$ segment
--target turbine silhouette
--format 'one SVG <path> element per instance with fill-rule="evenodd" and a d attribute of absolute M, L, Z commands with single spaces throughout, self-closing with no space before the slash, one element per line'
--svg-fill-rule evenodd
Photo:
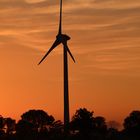
<path fill-rule="evenodd" d="M 64 67 L 64 133 L 68 133 L 69 131 L 69 99 L 68 84 L 68 58 L 67 54 L 68 52 L 70 56 L 75 63 L 75 60 L 69 48 L 68 49 L 68 45 L 67 43 L 69 39 L 70 41 L 70 37 L 68 35 L 64 34 L 62 34 L 62 0 L 60 0 L 60 15 L 59 28 L 58 33 L 56 37 L 56 39 L 51 47 L 45 55 L 38 64 L 38 65 L 41 64 L 44 59 L 48 56 L 50 52 L 60 44 L 62 43 L 63 45 L 63 53 L 64 57 L 63 55 Z"/>

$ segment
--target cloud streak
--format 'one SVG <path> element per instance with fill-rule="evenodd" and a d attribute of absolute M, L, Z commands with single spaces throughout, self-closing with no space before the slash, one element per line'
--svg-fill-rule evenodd
<path fill-rule="evenodd" d="M 112 60 L 116 69 L 124 65 L 121 61 L 127 60 L 126 65 L 134 57 L 139 63 L 139 56 L 135 56 L 136 52 L 140 52 L 139 48 L 140 26 L 139 28 L 140 22 L 140 8 L 140 4 L 139 0 L 134 1 L 128 0 L 120 1 L 122 0 L 87 0 L 86 2 L 83 0 L 68 0 L 64 2 L 64 19 L 63 17 L 64 32 L 66 32 L 72 36 L 72 39 L 70 43 L 73 52 L 78 55 L 85 55 L 89 53 L 95 61 L 96 67 L 102 68 L 106 68 L 110 69 Z M 50 46 L 54 39 L 57 32 L 58 27 L 59 9 L 59 1 L 37 0 L 2 0 L 0 3 L 0 17 L 1 21 L 0 26 L 0 39 L 3 47 L 7 45 L 7 41 L 13 45 L 16 45 L 29 47 L 43 51 L 47 49 L 46 46 Z M 99 65 L 97 64 L 102 61 L 105 65 Z M 130 57 L 130 53 L 134 51 L 135 53 Z M 90 63 L 87 57 L 87 64 Z M 133 67 L 133 60 L 130 65 Z M 114 57 L 110 54 L 115 54 Z M 97 57 L 94 57 L 96 53 Z M 93 65 L 92 61 L 90 65 Z M 118 66 L 120 62 L 120 66 Z"/>

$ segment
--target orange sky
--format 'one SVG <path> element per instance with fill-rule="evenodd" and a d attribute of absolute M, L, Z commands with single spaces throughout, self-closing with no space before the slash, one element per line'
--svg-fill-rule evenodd
<path fill-rule="evenodd" d="M 140 44 L 140 0 L 122 0 L 64 0 L 64 15 L 63 22 L 64 32 L 71 36 L 72 39 L 69 42 L 69 47 L 76 59 L 76 65 L 69 58 L 69 65 L 70 105 L 71 115 L 80 107 L 85 107 L 95 112 L 95 116 L 102 115 L 108 120 L 106 121 L 113 120 L 122 121 L 126 115 L 128 115 L 133 109 L 140 109 Z M 62 47 L 60 46 L 53 51 L 46 60 L 46 61 L 39 66 L 37 64 L 49 48 L 53 42 L 57 33 L 59 13 L 59 1 L 43 0 L 0 0 L 0 63 L 1 67 L 0 72 L 0 114 L 4 116 L 10 116 L 18 119 L 22 113 L 30 109 L 42 109 L 53 115 L 58 119 L 63 119 L 63 78 Z"/>

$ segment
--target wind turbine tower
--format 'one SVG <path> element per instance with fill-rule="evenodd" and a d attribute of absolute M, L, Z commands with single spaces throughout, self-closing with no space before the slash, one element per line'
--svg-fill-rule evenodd
<path fill-rule="evenodd" d="M 64 72 L 64 132 L 66 135 L 69 131 L 69 122 L 70 118 L 69 113 L 69 96 L 68 75 L 68 55 L 66 54 L 70 53 L 69 54 L 74 62 L 75 62 L 75 60 L 69 48 L 68 47 L 68 43 L 67 43 L 70 38 L 68 35 L 64 34 L 62 34 L 62 0 L 60 0 L 60 17 L 59 26 L 58 33 L 55 40 L 53 44 L 46 54 L 45 55 L 41 60 L 39 63 L 40 65 L 44 59 L 48 56 L 50 52 L 60 44 L 62 43 L 63 47 L 63 56 Z"/>

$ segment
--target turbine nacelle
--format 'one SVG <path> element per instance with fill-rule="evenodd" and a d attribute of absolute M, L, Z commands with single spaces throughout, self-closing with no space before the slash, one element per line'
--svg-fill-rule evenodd
<path fill-rule="evenodd" d="M 56 39 L 62 43 L 66 42 L 71 39 L 68 35 L 64 34 L 58 34 L 56 37 Z"/>

